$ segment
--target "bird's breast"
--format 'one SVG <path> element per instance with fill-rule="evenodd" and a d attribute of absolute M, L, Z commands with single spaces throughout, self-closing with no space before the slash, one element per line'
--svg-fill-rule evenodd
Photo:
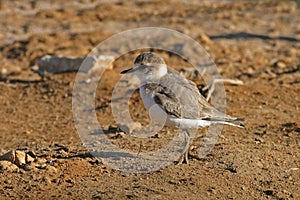
<path fill-rule="evenodd" d="M 144 88 L 140 88 L 140 94 L 143 101 L 144 105 L 148 112 L 151 119 L 151 121 L 164 125 L 168 120 L 168 116 L 166 112 L 154 101 L 155 91 L 151 91 Z"/>
<path fill-rule="evenodd" d="M 149 109 L 149 108 L 155 104 L 154 97 L 154 91 L 151 91 L 144 87 L 141 87 L 140 90 L 140 94 L 143 101 L 144 105 L 145 106 L 148 111 Z"/>

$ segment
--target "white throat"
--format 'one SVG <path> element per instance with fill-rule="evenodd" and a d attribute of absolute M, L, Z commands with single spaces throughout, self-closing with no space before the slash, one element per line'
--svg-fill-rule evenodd
<path fill-rule="evenodd" d="M 164 63 L 163 65 L 161 65 L 158 71 L 157 78 L 160 78 L 167 74 L 167 67 Z"/>
<path fill-rule="evenodd" d="M 137 77 L 139 78 L 142 83 L 144 82 L 153 81 L 157 81 L 162 77 L 167 74 L 168 70 L 167 71 L 167 66 L 165 64 L 161 64 L 160 66 L 155 69 L 157 70 L 154 70 L 150 73 L 145 73 L 141 71 L 138 70 L 134 72 Z"/>

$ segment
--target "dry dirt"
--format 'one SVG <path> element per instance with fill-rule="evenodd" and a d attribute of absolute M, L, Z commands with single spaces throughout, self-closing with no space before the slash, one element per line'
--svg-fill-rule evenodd
<path fill-rule="evenodd" d="M 36 157 L 35 161 L 21 166 L 15 170 L 0 170 L 0 199 L 248 199 L 300 199 L 300 21 L 299 3 L 295 1 L 247 1 L 243 2 L 227 1 L 220 2 L 214 1 L 169 1 L 105 2 L 89 0 L 75 1 L 15 1 L 1 0 L 0 5 L 0 81 L 0 154 L 17 149 L 27 152 Z M 47 54 L 80 56 L 87 55 L 95 45 L 114 34 L 128 29 L 145 26 L 166 27 L 185 33 L 203 45 L 213 57 L 220 73 L 223 77 L 243 80 L 244 85 L 225 85 L 227 102 L 227 113 L 245 119 L 245 129 L 225 126 L 214 149 L 205 158 L 199 159 L 190 156 L 190 164 L 172 165 L 158 171 L 144 174 L 125 173 L 110 168 L 91 156 L 82 144 L 75 127 L 72 112 L 72 91 L 76 73 L 50 74 L 43 80 L 30 69 L 36 65 L 39 57 Z M 113 87 L 120 77 L 120 71 L 131 66 L 137 51 L 119 58 L 114 64 L 114 69 L 105 71 L 96 93 L 97 116 L 109 138 L 117 145 L 137 151 L 140 143 L 116 131 L 110 108 L 110 98 Z M 138 93 L 134 93 L 130 102 L 132 117 L 143 124 L 149 122 Z M 162 134 L 158 137 L 149 139 L 141 150 L 145 151 L 154 149 L 170 136 Z M 177 57 L 160 51 L 168 64 L 177 69 L 186 64 Z M 195 139 L 193 146 L 199 147 L 200 137 Z"/>

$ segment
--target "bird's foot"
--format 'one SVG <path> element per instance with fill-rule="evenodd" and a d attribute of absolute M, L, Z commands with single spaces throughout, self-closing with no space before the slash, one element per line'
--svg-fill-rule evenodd
<path fill-rule="evenodd" d="M 231 79 L 214 79 L 211 83 L 206 86 L 207 87 L 202 88 L 202 92 L 207 91 L 208 91 L 208 93 L 206 99 L 208 102 L 211 97 L 213 92 L 214 92 L 215 88 L 215 86 L 216 84 L 221 82 L 222 83 L 229 83 L 235 85 L 243 85 L 243 82 L 241 80 Z"/>
<path fill-rule="evenodd" d="M 188 150 L 182 154 L 179 159 L 177 163 L 176 162 L 177 166 L 179 164 L 184 164 L 182 163 L 188 164 L 189 162 L 188 158 L 189 154 L 189 150 Z"/>

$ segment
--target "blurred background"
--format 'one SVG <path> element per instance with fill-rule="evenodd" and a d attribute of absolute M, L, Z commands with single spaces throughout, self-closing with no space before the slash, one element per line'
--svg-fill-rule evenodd
<path fill-rule="evenodd" d="M 300 127 L 299 123 L 300 103 L 300 16 L 299 1 L 193 1 L 181 0 L 153 1 L 120 1 L 86 0 L 67 1 L 53 0 L 44 1 L 12 0 L 0 0 L 0 153 L 3 154 L 12 149 L 18 149 L 26 152 L 33 151 L 36 158 L 35 162 L 16 167 L 16 172 L 8 171 L 1 163 L 0 190 L 0 199 L 48 198 L 113 199 L 290 199 L 300 199 Z M 204 159 L 191 156 L 189 165 L 172 165 L 159 171 L 148 174 L 125 174 L 110 168 L 90 156 L 82 144 L 75 128 L 72 112 L 72 93 L 76 72 L 49 74 L 43 78 L 31 68 L 37 66 L 40 58 L 45 55 L 66 56 L 85 56 L 102 41 L 119 32 L 134 28 L 147 26 L 170 28 L 186 34 L 201 44 L 212 56 L 222 77 L 241 80 L 245 84 L 236 86 L 225 83 L 228 114 L 246 119 L 244 130 L 225 127 L 213 151 Z M 116 59 L 111 69 L 106 70 L 95 94 L 98 119 L 112 142 L 120 147 L 137 152 L 141 143 L 118 131 L 110 109 L 111 94 L 114 86 L 120 77 L 119 71 L 130 67 L 138 52 L 133 52 Z M 148 119 L 138 93 L 134 93 L 129 104 L 134 119 L 146 125 Z M 145 148 L 141 151 L 149 151 L 167 144 L 170 135 L 161 134 L 144 142 Z M 190 65 L 182 59 L 166 52 L 158 52 L 168 64 L 178 70 Z M 200 146 L 203 134 L 194 139 L 194 150 Z M 201 87 L 201 80 L 194 77 L 194 81 Z"/>

